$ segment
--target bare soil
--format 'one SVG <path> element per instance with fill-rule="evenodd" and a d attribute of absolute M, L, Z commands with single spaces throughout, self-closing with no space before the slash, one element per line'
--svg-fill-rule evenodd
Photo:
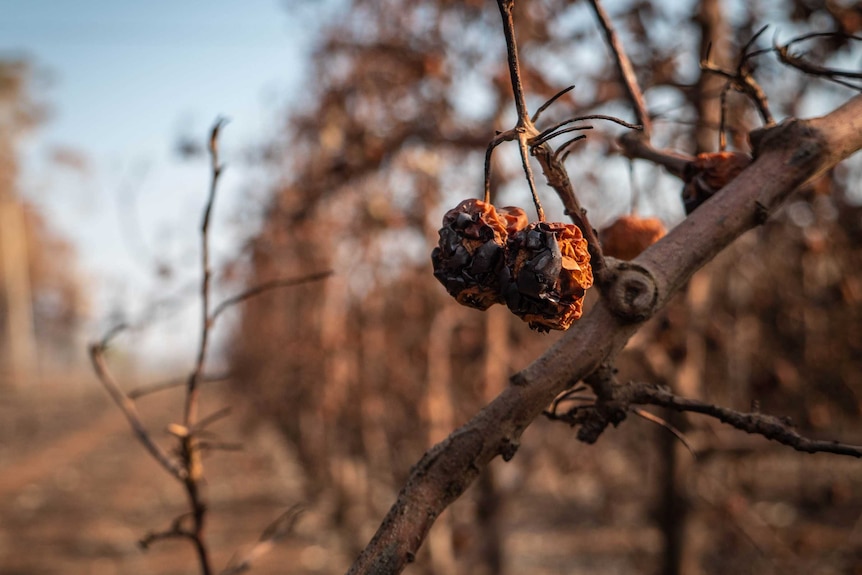
<path fill-rule="evenodd" d="M 180 540 L 159 541 L 144 551 L 137 542 L 148 533 L 165 529 L 187 509 L 181 487 L 154 462 L 133 436 L 121 412 L 112 405 L 94 379 L 79 385 L 40 385 L 24 389 L 0 390 L 0 575 L 149 573 L 163 575 L 200 572 L 190 544 Z M 301 485 L 298 474 L 276 432 L 258 424 L 253 430 L 241 426 L 243 406 L 215 386 L 206 390 L 202 413 L 206 414 L 233 402 L 234 414 L 213 426 L 222 441 L 242 443 L 242 451 L 214 452 L 205 459 L 210 515 L 208 535 L 217 572 L 224 568 L 235 554 L 247 550 L 274 519 L 299 500 Z M 298 532 L 294 541 L 285 541 L 255 563 L 255 573 L 286 572 L 289 564 L 320 562 L 320 550 Z M 169 422 L 179 417 L 182 401 L 180 392 L 171 390 L 140 399 L 138 405 L 154 436 L 169 448 L 171 438 L 163 431 Z"/>

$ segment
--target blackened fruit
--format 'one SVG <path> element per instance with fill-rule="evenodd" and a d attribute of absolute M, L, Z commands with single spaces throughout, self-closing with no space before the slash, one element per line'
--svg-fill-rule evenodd
<path fill-rule="evenodd" d="M 503 302 L 501 284 L 508 282 L 508 271 L 505 264 L 505 255 L 508 236 L 526 224 L 526 215 L 521 208 L 502 208 L 499 213 L 493 205 L 474 199 L 465 200 L 444 215 L 443 226 L 439 231 L 438 247 L 433 250 L 432 255 L 435 276 L 460 304 L 484 310 L 494 304 Z"/>
<path fill-rule="evenodd" d="M 530 327 L 538 331 L 565 330 L 583 314 L 583 296 L 593 282 L 587 243 L 578 227 L 573 224 L 537 222 L 512 235 L 509 240 L 507 265 L 511 276 L 504 288 L 505 302 L 511 311 L 529 323 Z"/>

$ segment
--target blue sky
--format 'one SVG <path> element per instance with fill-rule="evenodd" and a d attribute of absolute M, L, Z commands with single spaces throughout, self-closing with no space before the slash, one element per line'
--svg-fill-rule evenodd
<path fill-rule="evenodd" d="M 223 158 L 228 166 L 220 188 L 215 230 L 219 231 L 217 249 L 225 257 L 235 250 L 241 235 L 234 214 L 264 201 L 262 174 L 242 162 L 242 151 L 277 134 L 287 104 L 299 96 L 317 13 L 314 3 L 302 2 L 300 9 L 280 0 L 206 0 L 141 2 L 98 0 L 0 0 L 0 57 L 26 57 L 37 70 L 33 94 L 49 108 L 48 120 L 27 139 L 20 191 L 42 208 L 54 227 L 75 244 L 88 283 L 93 315 L 90 337 L 103 328 L 112 312 L 123 311 L 135 317 L 155 295 L 195 280 L 197 248 L 196 229 L 209 178 L 205 160 L 183 161 L 173 151 L 180 135 L 204 139 L 214 120 L 221 115 L 231 119 L 222 138 Z M 48 160 L 58 147 L 75 150 L 86 159 L 87 171 L 70 170 Z M 178 271 L 169 286 L 153 274 L 154 263 L 165 263 Z M 161 347 L 176 347 L 160 336 Z"/>

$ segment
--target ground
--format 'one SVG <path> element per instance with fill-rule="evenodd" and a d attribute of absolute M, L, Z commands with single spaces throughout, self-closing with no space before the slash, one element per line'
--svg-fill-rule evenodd
<path fill-rule="evenodd" d="M 0 574 L 63 575 L 128 573 L 164 575 L 198 573 L 189 543 L 176 540 L 158 542 L 145 552 L 136 542 L 149 532 L 165 528 L 186 509 L 182 488 L 161 469 L 135 439 L 120 411 L 112 405 L 95 379 L 83 379 L 73 385 L 44 384 L 0 391 Z M 236 552 L 248 549 L 275 518 L 300 500 L 301 485 L 295 468 L 277 433 L 265 425 L 243 426 L 243 406 L 216 386 L 206 390 L 202 413 L 207 413 L 231 403 L 235 413 L 214 426 L 222 440 L 242 443 L 243 450 L 213 453 L 205 459 L 211 513 L 208 533 L 217 572 L 222 569 Z M 313 526 L 314 516 L 305 516 L 293 536 L 257 561 L 254 573 L 276 573 L 299 561 L 306 568 L 335 559 L 302 533 L 303 525 Z M 154 435 L 167 447 L 171 440 L 163 431 L 168 423 L 179 418 L 182 403 L 179 392 L 171 390 L 138 400 L 140 409 Z"/>

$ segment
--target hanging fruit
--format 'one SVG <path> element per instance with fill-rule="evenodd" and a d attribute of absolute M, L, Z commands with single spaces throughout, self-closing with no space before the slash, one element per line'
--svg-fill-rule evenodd
<path fill-rule="evenodd" d="M 508 236 L 527 224 L 526 214 L 519 208 L 503 208 L 498 212 L 492 204 L 475 199 L 463 200 L 456 208 L 447 212 L 443 218 L 443 226 L 439 231 L 439 243 L 432 253 L 434 275 L 457 301 L 463 305 L 484 310 L 496 303 L 502 303 L 501 283 L 507 276 L 505 255 Z"/>
<path fill-rule="evenodd" d="M 609 226 L 601 230 L 599 235 L 604 255 L 624 260 L 632 260 L 647 248 L 666 234 L 666 229 L 660 220 L 656 218 L 643 218 L 633 215 L 624 215 L 617 219 Z"/>
<path fill-rule="evenodd" d="M 504 293 L 506 303 L 510 310 L 528 323 L 532 329 L 543 332 L 568 329 L 574 321 L 581 317 L 583 310 L 583 300 L 586 290 L 592 286 L 593 280 L 587 243 L 578 227 L 573 224 L 537 222 L 511 236 L 508 243 L 507 262 L 511 277 Z"/>
<path fill-rule="evenodd" d="M 505 303 L 510 310 L 538 331 L 565 330 L 583 314 L 583 296 L 593 282 L 587 243 L 578 227 L 572 224 L 540 222 L 529 223 L 525 210 L 517 207 L 495 208 L 492 204 L 475 199 L 465 200 L 444 215 L 438 245 L 431 253 L 435 277 L 444 285 L 448 293 L 463 305 L 485 310 L 495 303 Z"/>

